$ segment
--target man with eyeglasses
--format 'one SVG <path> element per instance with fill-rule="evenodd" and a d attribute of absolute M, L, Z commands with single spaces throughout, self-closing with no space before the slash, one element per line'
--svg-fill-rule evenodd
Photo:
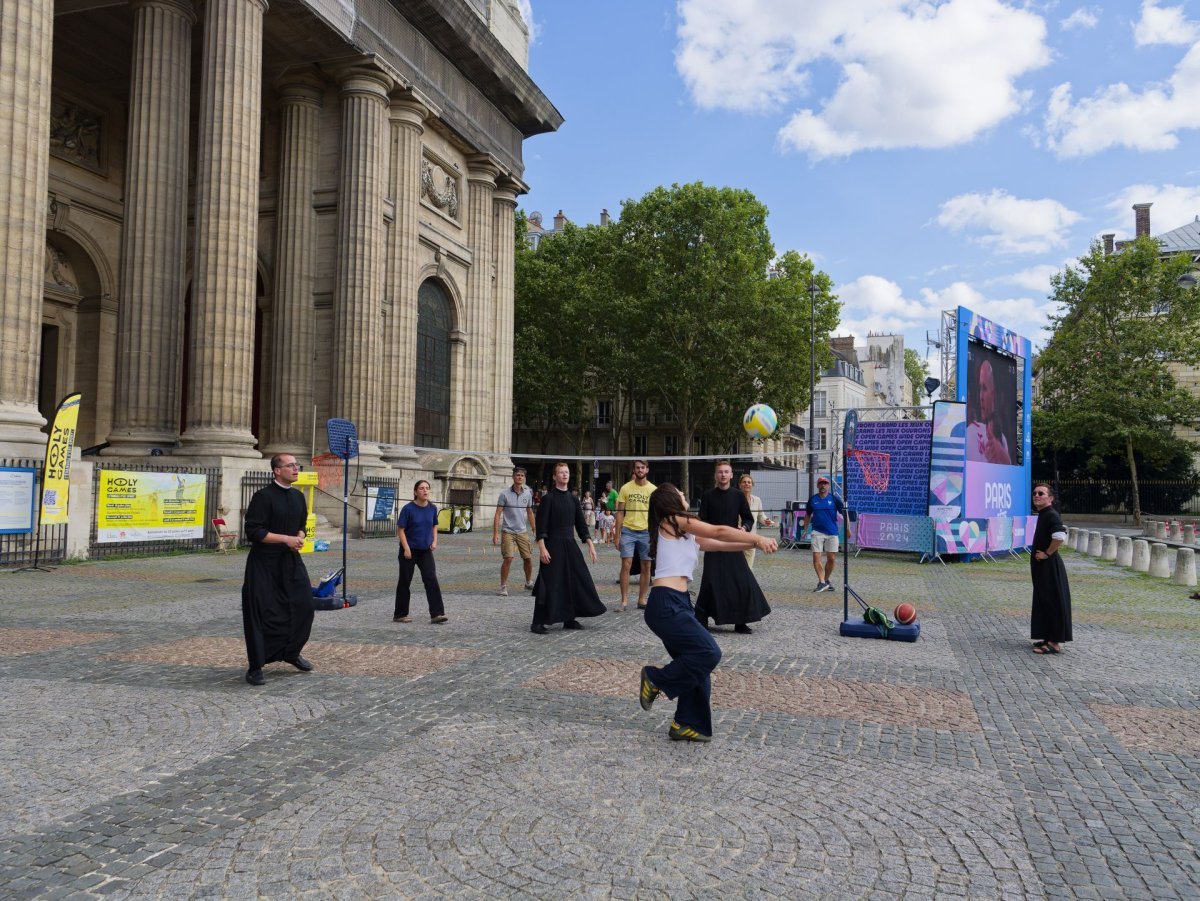
<path fill-rule="evenodd" d="M 306 673 L 314 669 L 313 664 L 302 656 L 301 652 L 310 635 L 314 613 L 309 576 L 299 552 L 305 540 L 307 509 L 304 493 L 291 487 L 297 480 L 300 467 L 293 455 L 282 453 L 271 458 L 273 482 L 256 492 L 246 510 L 244 528 L 251 546 L 246 565 L 242 595 L 243 622 L 249 666 L 245 679 L 251 685 L 265 685 L 263 667 L 270 662 L 283 661 Z"/>

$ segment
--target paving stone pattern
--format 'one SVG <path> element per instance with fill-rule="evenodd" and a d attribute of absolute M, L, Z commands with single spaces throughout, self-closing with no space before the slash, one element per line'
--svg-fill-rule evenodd
<path fill-rule="evenodd" d="M 1075 639 L 1059 657 L 1034 656 L 1028 638 L 1028 569 L 1025 561 L 919 566 L 910 555 L 864 555 L 851 565 L 853 587 L 880 608 L 912 600 L 921 613 L 922 637 L 916 644 L 838 637 L 842 593 L 817 594 L 808 553 L 759 554 L 755 570 L 775 610 L 750 636 L 717 630 L 724 657 L 713 679 L 715 739 L 706 745 L 667 740 L 673 702 L 661 697 L 647 714 L 635 700 L 640 665 L 667 660 L 660 644 L 633 609 L 584 621 L 584 630 L 529 634 L 532 600 L 526 591 L 497 597 L 498 556 L 484 535 L 444 536 L 437 557 L 450 622 L 430 624 L 417 579 L 411 624 L 391 622 L 397 550 L 392 540 L 351 542 L 349 576 L 358 607 L 318 614 L 307 653 L 315 673 L 271 664 L 265 688 L 245 684 L 239 598 L 243 554 L 209 554 L 71 565 L 49 573 L 0 573 L 0 895 L 4 898 L 1194 898 L 1200 895 L 1200 607 L 1187 590 L 1072 553 L 1065 555 L 1075 597 Z M 606 547 L 593 571 L 604 599 L 616 605 L 617 554 Z M 313 578 L 340 563 L 340 553 L 312 557 Z"/>

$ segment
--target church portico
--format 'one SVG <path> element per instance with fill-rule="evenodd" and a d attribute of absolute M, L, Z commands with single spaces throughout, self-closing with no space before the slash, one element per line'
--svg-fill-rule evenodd
<path fill-rule="evenodd" d="M 227 482 L 278 450 L 305 457 L 324 452 L 324 420 L 345 417 L 357 425 L 365 467 L 406 479 L 431 474 L 418 455 L 423 446 L 509 451 L 511 415 L 512 247 L 511 213 L 521 190 L 523 138 L 557 128 L 562 118 L 529 78 L 510 15 L 496 33 L 486 10 L 465 2 L 338 5 L 336 17 L 318 0 L 59 0 L 5 2 L 0 32 L 0 137 L 9 151 L 0 174 L 0 456 L 39 455 L 45 447 L 47 420 L 62 394 L 83 392 L 76 448 L 104 445 L 105 458 L 143 461 L 151 452 L 221 468 Z"/>

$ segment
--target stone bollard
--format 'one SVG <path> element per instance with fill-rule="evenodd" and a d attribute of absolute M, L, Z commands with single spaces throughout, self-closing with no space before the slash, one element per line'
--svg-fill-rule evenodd
<path fill-rule="evenodd" d="M 1156 537 L 1165 540 L 1168 536 L 1168 525 L 1165 521 L 1161 521 L 1156 524 Z"/>
<path fill-rule="evenodd" d="M 1108 561 L 1115 561 L 1117 556 L 1117 540 L 1115 535 L 1111 534 L 1104 534 L 1102 537 L 1102 543 L 1101 558 Z"/>
<path fill-rule="evenodd" d="M 1150 543 L 1144 539 L 1134 539 L 1132 542 L 1131 566 L 1134 571 L 1141 572 L 1148 572 L 1149 568 L 1150 554 Z"/>
<path fill-rule="evenodd" d="M 1196 530 L 1194 524 L 1189 523 L 1183 526 L 1183 535 L 1182 539 L 1185 544 L 1191 545 L 1196 543 Z"/>
<path fill-rule="evenodd" d="M 1087 551 L 1090 556 L 1100 556 L 1102 551 L 1102 534 L 1098 531 L 1090 531 L 1088 536 Z"/>
<path fill-rule="evenodd" d="M 1150 548 L 1149 575 L 1161 578 L 1170 578 L 1171 574 L 1170 568 L 1169 549 L 1167 545 L 1156 541 Z"/>
<path fill-rule="evenodd" d="M 1116 562 L 1120 565 L 1126 567 L 1132 566 L 1132 557 L 1133 553 L 1132 549 L 1133 541 L 1129 536 L 1120 536 L 1117 541 Z"/>
<path fill-rule="evenodd" d="M 1176 550 L 1176 561 L 1173 581 L 1177 584 L 1187 586 L 1197 586 L 1195 551 L 1191 548 L 1181 547 Z"/>
<path fill-rule="evenodd" d="M 1149 538 L 1154 536 L 1155 525 L 1155 521 L 1147 519 L 1142 521 L 1143 535 Z"/>
<path fill-rule="evenodd" d="M 1067 546 L 1073 549 L 1077 549 L 1078 541 L 1078 534 L 1080 530 L 1076 527 L 1068 527 L 1068 536 L 1066 542 Z"/>
<path fill-rule="evenodd" d="M 1169 538 L 1172 540 L 1177 542 L 1182 541 L 1182 524 L 1178 521 L 1172 521 L 1169 525 Z"/>

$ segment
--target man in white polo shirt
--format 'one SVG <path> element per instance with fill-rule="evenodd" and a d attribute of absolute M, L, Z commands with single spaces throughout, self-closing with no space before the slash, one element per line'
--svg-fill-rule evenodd
<path fill-rule="evenodd" d="M 513 470 L 513 485 L 499 494 L 493 525 L 493 545 L 501 545 L 502 561 L 499 596 L 508 596 L 507 580 L 512 562 L 518 552 L 522 557 L 525 579 L 525 590 L 533 589 L 532 570 L 532 554 L 530 536 L 535 530 L 535 522 L 532 492 L 526 485 L 526 469 L 518 467 Z"/>

